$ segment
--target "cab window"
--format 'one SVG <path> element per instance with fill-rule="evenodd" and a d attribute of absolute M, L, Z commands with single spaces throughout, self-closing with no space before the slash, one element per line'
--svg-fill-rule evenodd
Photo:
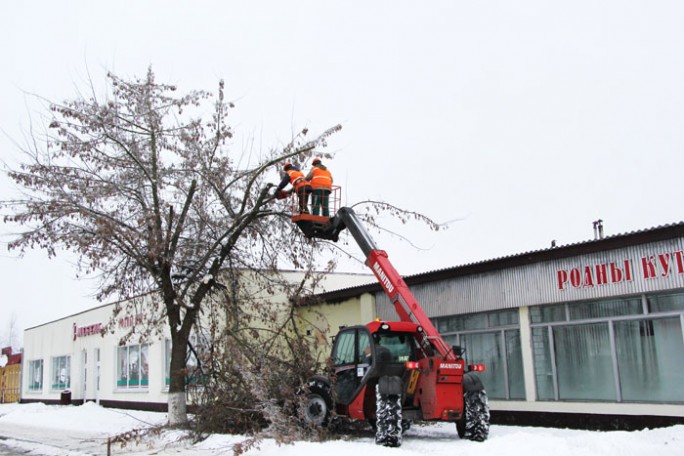
<path fill-rule="evenodd" d="M 336 339 L 335 348 L 333 355 L 333 364 L 336 365 L 353 364 L 355 361 L 355 330 L 339 333 Z"/>
<path fill-rule="evenodd" d="M 357 363 L 360 364 L 366 363 L 370 364 L 372 355 L 370 334 L 362 331 L 359 335 L 359 349 Z"/>
<path fill-rule="evenodd" d="M 386 347 L 390 353 L 392 362 L 403 362 L 416 360 L 415 353 L 416 343 L 414 338 L 410 334 L 397 333 L 392 334 L 380 334 L 378 340 L 379 345 Z"/>

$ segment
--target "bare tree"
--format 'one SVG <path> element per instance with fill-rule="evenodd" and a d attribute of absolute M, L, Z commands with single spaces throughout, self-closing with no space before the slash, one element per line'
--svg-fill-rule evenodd
<path fill-rule="evenodd" d="M 321 275 L 310 271 L 302 273 L 284 272 L 282 278 L 270 271 L 245 271 L 225 270 L 224 281 L 229 286 L 223 298 L 215 301 L 215 311 L 201 316 L 198 324 L 202 338 L 208 342 L 204 344 L 198 340 L 192 351 L 194 359 L 189 363 L 190 399 L 195 408 L 193 428 L 198 438 L 209 433 L 218 432 L 253 435 L 247 442 L 256 442 L 265 436 L 284 442 L 313 437 L 321 431 L 309 426 L 298 417 L 302 388 L 312 376 L 324 368 L 327 355 L 320 356 L 321 345 L 326 343 L 327 324 L 303 319 L 298 312 L 300 297 L 307 296 Z M 287 293 L 287 300 L 274 299 L 271 293 Z M 231 280 L 233 274 L 241 275 L 239 280 Z M 292 280 L 295 275 L 299 278 L 299 282 Z"/>
<path fill-rule="evenodd" d="M 0 342 L 0 346 L 5 347 L 11 347 L 14 351 L 19 350 L 20 341 L 18 334 L 19 329 L 17 326 L 17 316 L 15 312 L 12 312 L 9 316 L 9 320 L 6 325 L 3 329 L 3 336 Z"/>
<path fill-rule="evenodd" d="M 225 293 L 227 286 L 221 282 L 220 273 L 224 268 L 277 271 L 280 263 L 310 265 L 314 244 L 301 237 L 275 202 L 270 178 L 285 158 L 297 162 L 311 156 L 315 147 L 324 146 L 327 137 L 342 128 L 336 125 L 308 142 L 305 129 L 286 146 L 263 153 L 234 151 L 230 143 L 233 133 L 226 120 L 233 104 L 225 100 L 223 81 L 215 95 L 201 90 L 177 96 L 175 86 L 157 83 L 151 68 L 143 79 L 126 80 L 108 73 L 108 93 L 103 101 L 94 95 L 60 103 L 48 103 L 51 115 L 44 137 L 33 136 L 24 149 L 27 158 L 20 168 L 8 170 L 8 174 L 23 190 L 23 197 L 4 202 L 10 213 L 3 220 L 20 225 L 23 230 L 8 246 L 21 252 L 38 247 L 46 250 L 51 257 L 64 248 L 78 253 L 79 274 L 98 274 L 100 284 L 97 295 L 100 300 L 116 298 L 123 302 L 118 307 L 156 302 L 161 305 L 148 307 L 147 323 L 139 335 L 142 339 L 167 323 L 172 343 L 168 404 L 170 425 L 186 422 L 186 364 L 189 337 L 210 296 Z"/>

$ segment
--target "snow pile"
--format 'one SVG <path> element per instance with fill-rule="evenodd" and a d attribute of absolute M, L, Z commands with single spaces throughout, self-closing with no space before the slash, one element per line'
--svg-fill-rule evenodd
<path fill-rule="evenodd" d="M 532 428 L 492 425 L 487 442 L 476 442 L 458 439 L 455 425 L 448 423 L 437 423 L 428 425 L 415 425 L 405 433 L 401 447 L 391 448 L 376 445 L 374 433 L 370 431 L 361 437 L 347 438 L 322 443 L 300 442 L 293 445 L 278 445 L 272 440 L 266 439 L 247 452 L 247 456 L 293 456 L 323 454 L 327 456 L 348 456 L 352 454 L 372 454 L 376 456 L 449 456 L 470 453 L 479 456 L 525 456 L 543 454 L 557 456 L 623 456 L 649 454 L 660 456 L 684 456 L 684 425 L 632 432 L 613 431 L 603 432 L 545 428 Z M 43 404 L 0 404 L 0 455 L 3 445 L 33 455 L 68 455 L 103 454 L 103 436 L 112 436 L 125 431 L 164 424 L 167 416 L 162 413 L 106 409 L 91 403 L 80 406 L 47 406 Z M 202 455 L 207 456 L 232 454 L 234 445 L 246 442 L 246 436 L 230 435 L 214 435 L 199 443 L 192 445 L 180 431 L 168 431 L 141 446 L 126 448 L 116 448 L 113 454 Z"/>
<path fill-rule="evenodd" d="M 89 432 L 96 434 L 114 435 L 119 433 L 138 428 L 144 428 L 166 424 L 166 414 L 162 413 L 123 410 L 103 408 L 89 401 L 81 406 L 66 406 L 46 405 L 42 403 L 21 404 L 3 404 L 0 408 L 0 426 L 5 423 L 57 430 Z"/>

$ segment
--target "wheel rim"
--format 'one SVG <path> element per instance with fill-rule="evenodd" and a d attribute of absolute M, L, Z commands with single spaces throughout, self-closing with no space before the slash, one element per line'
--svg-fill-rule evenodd
<path fill-rule="evenodd" d="M 306 408 L 305 413 L 305 417 L 308 423 L 317 425 L 321 425 L 325 419 L 327 412 L 327 406 L 324 400 L 321 396 L 317 395 L 310 395 L 308 399 Z"/>

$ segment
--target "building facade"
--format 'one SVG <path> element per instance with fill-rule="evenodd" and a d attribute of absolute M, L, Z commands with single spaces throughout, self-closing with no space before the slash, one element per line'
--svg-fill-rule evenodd
<path fill-rule="evenodd" d="M 486 371 L 481 374 L 489 395 L 493 422 L 625 429 L 684 422 L 684 316 L 684 223 L 662 227 L 406 277 L 406 281 L 416 298 L 447 342 L 465 347 L 468 363 L 485 363 Z M 393 305 L 377 284 L 322 294 L 318 297 L 331 306 L 356 300 L 363 295 L 372 295 L 376 314 L 384 320 L 396 320 Z"/>
<path fill-rule="evenodd" d="M 143 403 L 139 408 L 159 411 L 166 401 L 167 386 L 165 380 L 167 373 L 164 369 L 168 355 L 164 337 L 142 343 L 132 342 L 120 345 L 121 337 L 141 319 L 142 315 L 123 315 L 115 321 L 110 331 L 101 332 L 107 326 L 114 311 L 115 304 L 108 304 L 32 328 L 27 329 L 24 334 L 24 358 L 22 386 L 22 402 L 67 403 L 79 404 L 85 401 L 93 401 L 107 405 L 127 407 Z"/>
<path fill-rule="evenodd" d="M 671 225 L 404 277 L 407 284 L 447 342 L 465 347 L 468 363 L 483 363 L 487 369 L 481 374 L 489 396 L 493 422 L 612 429 L 632 429 L 684 422 L 684 297 L 684 223 Z M 121 337 L 141 316 L 123 314 L 115 323 L 114 332 L 101 335 L 100 330 L 113 313 L 111 304 L 25 330 L 21 401 L 61 402 L 67 390 L 73 403 L 91 400 L 110 406 L 166 410 L 170 348 L 168 338 L 120 346 Z M 314 304 L 298 308 L 308 334 L 320 342 L 322 354 L 330 349 L 327 343 L 341 325 L 364 324 L 376 317 L 391 321 L 397 318 L 392 304 L 372 276 L 331 274 Z M 302 275 L 290 273 L 295 283 Z M 287 299 L 276 295 L 274 301 Z"/>
<path fill-rule="evenodd" d="M 111 321 L 116 304 L 107 304 L 25 330 L 21 388 L 21 402 L 66 403 L 80 404 L 86 401 L 94 401 L 104 406 L 159 411 L 167 411 L 171 346 L 167 327 L 160 337 L 148 337 L 141 341 L 135 337 L 130 337 L 122 344 L 122 338 L 138 325 L 144 325 L 145 315 L 143 311 L 119 315 Z M 369 282 L 373 278 L 366 274 L 329 274 L 318 285 L 321 290 L 334 289 Z M 282 272 L 285 279 L 291 283 L 301 283 L 305 275 L 300 272 Z M 268 299 L 275 305 L 288 303 L 285 293 L 269 294 Z"/>

